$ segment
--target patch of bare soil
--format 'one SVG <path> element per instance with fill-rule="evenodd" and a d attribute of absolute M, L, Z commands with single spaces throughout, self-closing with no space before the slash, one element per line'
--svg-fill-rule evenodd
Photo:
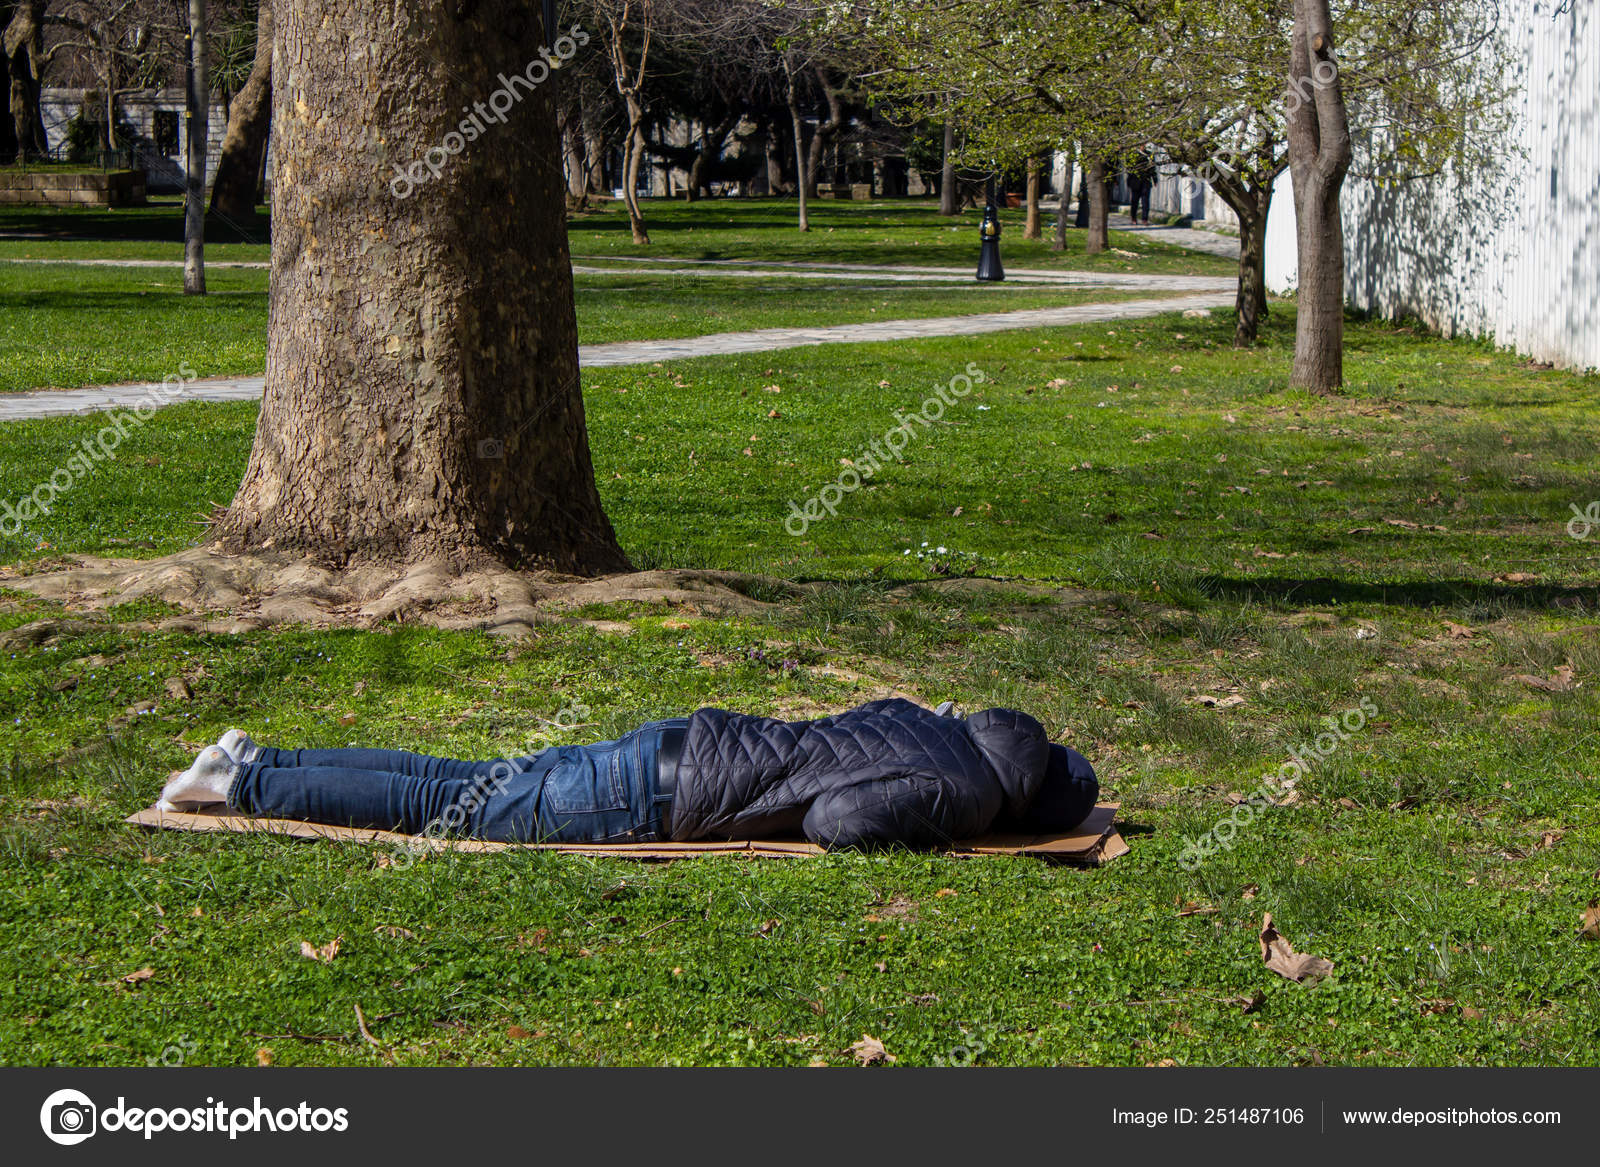
<path fill-rule="evenodd" d="M 578 607 L 615 603 L 666 604 L 718 614 L 748 613 L 768 606 L 749 594 L 800 595 L 801 586 L 732 572 L 691 570 L 657 570 L 588 578 L 545 572 L 521 572 L 495 565 L 466 569 L 438 561 L 408 565 L 370 565 L 334 570 L 299 559 L 270 554 L 227 555 L 202 546 L 156 560 L 74 557 L 29 574 L 5 573 L 4 586 L 63 603 L 73 611 L 95 611 L 140 600 L 164 601 L 192 614 L 156 621 L 153 627 L 205 632 L 242 632 L 280 624 L 370 627 L 387 622 L 409 622 L 449 629 L 482 629 L 498 634 L 520 637 Z"/>

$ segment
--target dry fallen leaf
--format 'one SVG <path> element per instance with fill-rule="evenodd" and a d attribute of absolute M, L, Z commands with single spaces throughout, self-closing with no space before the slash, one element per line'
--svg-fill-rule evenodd
<path fill-rule="evenodd" d="M 395 938 L 415 939 L 415 933 L 404 927 L 393 925 L 378 926 L 373 930 L 375 934 L 380 933 Z"/>
<path fill-rule="evenodd" d="M 1391 518 L 1387 518 L 1382 520 L 1387 524 L 1407 529 L 1416 529 L 1419 524 L 1407 520 Z"/>
<path fill-rule="evenodd" d="M 881 1041 L 864 1033 L 862 1039 L 849 1047 L 860 1066 L 867 1066 L 882 1063 L 892 1063 L 896 1061 L 895 1056 L 887 1052 Z"/>
<path fill-rule="evenodd" d="M 1469 627 L 1445 620 L 1444 624 L 1450 639 L 1465 639 L 1472 638 L 1476 633 Z"/>
<path fill-rule="evenodd" d="M 326 944 L 319 947 L 313 946 L 309 941 L 301 941 L 300 948 L 300 954 L 304 957 L 326 963 L 331 962 L 338 953 L 342 943 L 342 934 Z"/>
<path fill-rule="evenodd" d="M 1514 572 L 1495 577 L 1495 582 L 1518 583 L 1533 582 L 1537 580 L 1538 576 L 1534 574 L 1521 572 Z"/>
<path fill-rule="evenodd" d="M 261 1047 L 255 1052 L 256 1064 L 263 1067 L 272 1065 L 274 1060 L 274 1053 L 269 1047 Z"/>
<path fill-rule="evenodd" d="M 1269 969 L 1298 983 L 1314 982 L 1332 972 L 1334 964 L 1327 959 L 1309 954 L 1296 953 L 1291 944 L 1273 928 L 1271 913 L 1264 913 L 1261 929 L 1258 938 L 1263 959 Z"/>
<path fill-rule="evenodd" d="M 530 1031 L 519 1025 L 513 1024 L 507 1028 L 507 1037 L 516 1040 L 521 1040 L 530 1038 L 534 1035 Z"/>
<path fill-rule="evenodd" d="M 1241 898 L 1245 900 L 1253 900 L 1259 892 L 1259 884 L 1253 882 L 1244 886 L 1241 890 Z"/>
<path fill-rule="evenodd" d="M 1575 670 L 1569 664 L 1563 664 L 1556 669 L 1549 678 L 1545 678 L 1526 674 L 1515 675 L 1513 679 L 1538 690 L 1549 692 L 1566 692 L 1574 687 Z"/>
<path fill-rule="evenodd" d="M 1581 938 L 1595 940 L 1600 939 L 1600 899 L 1592 899 L 1585 910 L 1583 917 L 1583 924 L 1580 934 Z"/>
<path fill-rule="evenodd" d="M 959 894 L 953 889 L 947 887 L 938 889 L 935 893 L 935 897 L 943 897 L 954 896 Z"/>
<path fill-rule="evenodd" d="M 152 967 L 144 967 L 122 977 L 122 981 L 129 984 L 137 984 L 151 978 L 155 975 Z"/>

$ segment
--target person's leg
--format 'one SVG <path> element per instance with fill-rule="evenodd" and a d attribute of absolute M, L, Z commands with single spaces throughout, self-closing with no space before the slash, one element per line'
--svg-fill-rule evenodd
<path fill-rule="evenodd" d="M 407 764 L 433 773 L 415 773 L 331 764 L 305 765 L 284 764 L 298 751 L 266 751 L 253 762 L 237 765 L 227 796 L 228 806 L 247 814 L 414 834 L 462 834 L 482 838 L 533 839 L 538 827 L 530 806 L 518 811 L 527 794 L 535 795 L 547 768 L 534 758 L 472 762 L 428 758 Z M 335 751 L 353 759 L 373 760 L 387 751 Z M 483 833 L 485 817 L 494 819 L 495 833 Z"/>
<path fill-rule="evenodd" d="M 416 777 L 471 779 L 494 763 L 444 758 L 404 751 L 367 748 L 285 749 L 262 747 L 248 760 L 252 764 L 275 768 L 338 768 L 402 774 Z"/>

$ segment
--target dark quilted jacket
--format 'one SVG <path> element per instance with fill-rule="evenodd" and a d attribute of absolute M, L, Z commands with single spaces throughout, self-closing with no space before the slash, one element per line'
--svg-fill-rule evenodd
<path fill-rule="evenodd" d="M 679 763 L 671 816 L 671 838 L 683 841 L 710 838 L 767 838 L 800 832 L 813 842 L 831 848 L 893 843 L 926 848 L 980 836 L 999 820 L 1020 819 L 1043 781 L 1050 744 L 1042 725 L 1024 713 L 1002 709 L 985 710 L 963 719 L 939 715 L 900 698 L 874 702 L 833 717 L 810 721 L 787 722 L 712 708 L 697 710 L 689 720 Z"/>

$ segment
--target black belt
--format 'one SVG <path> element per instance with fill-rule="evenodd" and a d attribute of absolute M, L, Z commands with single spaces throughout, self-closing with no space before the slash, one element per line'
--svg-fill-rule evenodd
<path fill-rule="evenodd" d="M 686 734 L 685 729 L 680 727 L 667 727 L 662 730 L 657 750 L 656 801 L 660 804 L 661 834 L 664 839 L 670 839 L 670 816 L 672 800 L 676 790 L 677 770 Z"/>

